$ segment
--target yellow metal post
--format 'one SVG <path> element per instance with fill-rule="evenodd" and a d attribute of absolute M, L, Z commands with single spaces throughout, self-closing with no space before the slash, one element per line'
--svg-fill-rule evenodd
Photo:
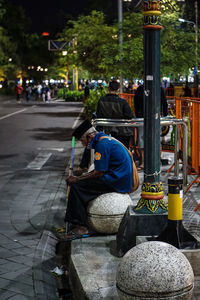
<path fill-rule="evenodd" d="M 185 229 L 182 223 L 182 211 L 183 189 L 183 178 L 174 177 L 169 179 L 168 180 L 168 222 L 167 226 L 163 231 L 158 237 L 157 240 L 161 241 L 166 242 L 180 249 L 185 249 L 183 248 L 191 249 L 198 248 L 198 243 L 196 239 Z"/>

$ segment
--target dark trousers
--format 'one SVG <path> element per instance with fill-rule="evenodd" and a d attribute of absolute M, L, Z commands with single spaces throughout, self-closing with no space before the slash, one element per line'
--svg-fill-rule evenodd
<path fill-rule="evenodd" d="M 65 222 L 69 222 L 73 224 L 77 224 L 85 226 L 87 226 L 87 209 L 88 203 L 96 198 L 101 195 L 107 193 L 116 192 L 113 188 L 107 185 L 99 179 L 92 179 L 88 180 L 85 180 L 77 182 L 71 185 L 65 217 Z"/>

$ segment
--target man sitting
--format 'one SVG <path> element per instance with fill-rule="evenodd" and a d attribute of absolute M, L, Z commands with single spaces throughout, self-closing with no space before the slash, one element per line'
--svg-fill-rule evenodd
<path fill-rule="evenodd" d="M 66 180 L 67 184 L 71 185 L 65 217 L 65 221 L 68 225 L 69 231 L 67 234 L 67 239 L 74 239 L 89 236 L 89 231 L 87 223 L 87 206 L 90 201 L 105 193 L 117 192 L 120 193 L 126 193 L 131 192 L 131 188 L 133 179 L 132 174 L 132 160 L 126 148 L 121 143 L 102 132 L 97 132 L 88 120 L 86 120 L 74 131 L 73 136 L 81 141 L 83 146 L 94 149 L 95 150 L 94 163 L 95 168 L 92 172 L 86 173 L 80 176 L 69 176 Z"/>

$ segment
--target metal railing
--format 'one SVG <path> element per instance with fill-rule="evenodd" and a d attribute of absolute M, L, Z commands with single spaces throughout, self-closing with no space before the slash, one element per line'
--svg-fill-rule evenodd
<path fill-rule="evenodd" d="M 174 175 L 178 177 L 179 175 L 179 144 L 180 138 L 179 140 L 180 131 L 179 129 L 181 125 L 182 134 L 183 138 L 182 137 L 183 163 L 183 182 L 185 186 L 187 183 L 187 143 L 188 137 L 187 128 L 187 124 L 184 120 L 180 119 L 177 119 L 173 117 L 164 117 L 160 118 L 160 124 L 161 126 L 165 125 L 174 125 L 175 127 L 175 140 L 174 161 Z M 94 127 L 99 126 L 105 126 L 114 127 L 112 126 L 121 127 L 138 127 L 143 126 L 144 120 L 143 118 L 137 118 L 129 120 L 121 119 L 106 119 L 101 118 L 93 120 L 93 125 Z"/>

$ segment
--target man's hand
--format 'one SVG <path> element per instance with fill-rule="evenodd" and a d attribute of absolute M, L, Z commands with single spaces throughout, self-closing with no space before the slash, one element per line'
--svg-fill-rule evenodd
<path fill-rule="evenodd" d="M 79 176 L 70 176 L 66 178 L 67 185 L 68 184 L 70 185 L 76 182 L 85 180 L 98 178 L 102 176 L 104 173 L 104 172 L 96 170 L 94 170 L 88 173 L 84 173 L 83 175 Z"/>
<path fill-rule="evenodd" d="M 72 185 L 70 184 L 74 183 L 78 181 L 78 177 L 76 176 L 68 176 L 66 179 L 67 184 Z"/>

